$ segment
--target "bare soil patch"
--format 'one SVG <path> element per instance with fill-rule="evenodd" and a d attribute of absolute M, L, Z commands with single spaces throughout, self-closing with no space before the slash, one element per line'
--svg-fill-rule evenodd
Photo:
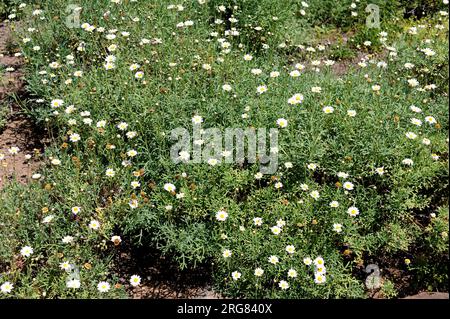
<path fill-rule="evenodd" d="M 147 248 L 131 249 L 125 247 L 121 247 L 120 251 L 116 254 L 115 263 L 118 275 L 122 284 L 129 288 L 128 292 L 131 298 L 138 299 L 218 299 L 223 297 L 213 291 L 210 284 L 211 280 L 211 267 L 206 265 L 201 265 L 195 269 L 181 270 L 172 262 L 160 255 L 159 251 L 151 251 Z M 141 285 L 137 287 L 131 287 L 129 283 L 130 276 L 135 274 L 141 276 Z"/>
<path fill-rule="evenodd" d="M 447 293 L 435 292 L 429 293 L 431 292 L 421 292 L 421 293 L 403 298 L 404 299 L 449 299 L 449 294 Z"/>
<path fill-rule="evenodd" d="M 0 64 L 4 70 L 0 73 L 1 77 L 0 82 L 0 106 L 5 110 L 6 124 L 0 127 L 0 189 L 10 180 L 14 179 L 22 183 L 26 183 L 31 177 L 33 173 L 39 166 L 39 155 L 42 149 L 42 145 L 40 137 L 32 122 L 22 113 L 19 106 L 13 102 L 12 95 L 20 96 L 23 92 L 24 85 L 22 69 L 23 59 L 9 51 L 8 47 L 12 41 L 12 33 L 9 25 L 1 22 L 0 27 Z M 18 148 L 17 154 L 15 154 L 14 148 Z M 13 68 L 13 71 L 8 71 L 7 68 Z"/>

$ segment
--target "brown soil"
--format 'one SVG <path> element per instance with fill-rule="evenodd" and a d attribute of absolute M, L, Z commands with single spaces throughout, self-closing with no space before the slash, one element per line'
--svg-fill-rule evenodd
<path fill-rule="evenodd" d="M 181 270 L 172 262 L 164 258 L 157 251 L 149 252 L 147 248 L 129 250 L 129 248 L 121 247 L 121 251 L 116 254 L 115 263 L 121 283 L 127 287 L 130 297 L 136 299 L 219 299 L 223 297 L 213 291 L 210 285 L 211 279 L 211 272 L 210 267 L 203 265 L 198 267 L 194 270 Z M 141 285 L 137 287 L 131 287 L 128 281 L 132 274 L 140 275 L 141 279 Z"/>
<path fill-rule="evenodd" d="M 331 67 L 332 72 L 338 77 L 341 77 L 345 75 L 349 72 L 350 67 L 355 66 L 363 60 L 368 60 L 371 55 L 367 52 L 362 51 L 358 50 L 355 57 L 346 59 L 337 59 Z M 350 31 L 345 33 L 332 33 L 325 36 L 321 38 L 319 38 L 319 42 L 328 46 L 332 45 L 341 40 L 343 46 L 345 46 L 354 35 L 354 31 Z M 381 53 L 372 54 L 372 58 L 377 58 L 381 60 L 386 58 L 388 52 L 385 48 Z"/>
<path fill-rule="evenodd" d="M 396 299 L 449 299 L 449 294 L 444 286 L 431 288 L 427 288 L 427 284 L 423 283 L 419 277 L 404 264 L 404 259 L 411 256 L 399 254 L 401 255 L 388 256 L 388 255 L 382 257 L 378 256 L 364 256 L 364 263 L 355 267 L 353 271 L 353 276 L 364 282 L 369 274 L 366 270 L 365 264 L 373 264 L 378 266 L 379 268 L 381 279 L 382 286 L 387 280 L 394 284 L 394 288 L 397 293 Z M 371 299 L 386 299 L 382 288 L 366 289 L 366 296 Z M 435 263 L 440 261 L 431 261 Z M 411 251 L 415 251 L 413 247 Z M 428 291 L 432 289 L 435 291 Z"/>
<path fill-rule="evenodd" d="M 358 63 L 368 55 L 366 53 L 359 51 L 356 57 L 352 59 L 347 59 L 339 60 L 335 61 L 335 63 L 331 68 L 334 74 L 339 77 L 347 74 L 349 67 Z M 341 40 L 344 46 L 354 34 L 351 30 L 349 33 L 339 34 L 339 37 L 334 34 L 329 35 L 328 37 L 324 39 L 326 44 L 331 45 L 335 43 L 339 40 Z"/>
<path fill-rule="evenodd" d="M 25 115 L 20 112 L 20 107 L 15 103 L 11 101 L 13 96 L 19 96 L 22 92 L 24 85 L 21 67 L 23 63 L 23 59 L 15 56 L 13 52 L 8 52 L 8 44 L 11 43 L 11 31 L 9 25 L 2 23 L 0 26 L 0 64 L 5 68 L 12 67 L 15 71 L 2 71 L 0 82 L 0 107 L 7 110 L 7 121 L 5 125 L 0 128 L 0 190 L 10 180 L 16 180 L 22 183 L 26 183 L 37 168 L 39 164 L 39 156 L 41 148 L 41 143 L 30 120 Z M 9 153 L 10 147 L 15 147 L 19 148 L 19 152 L 15 156 Z M 25 158 L 26 155 L 32 155 L 30 159 Z"/>
<path fill-rule="evenodd" d="M 421 293 L 403 298 L 404 299 L 449 299 L 449 295 L 448 293 L 444 293 L 434 292 L 433 293 L 427 292 L 421 292 Z"/>

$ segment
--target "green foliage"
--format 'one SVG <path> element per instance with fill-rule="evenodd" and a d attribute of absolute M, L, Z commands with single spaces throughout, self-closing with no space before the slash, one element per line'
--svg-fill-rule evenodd
<path fill-rule="evenodd" d="M 399 1 L 404 10 L 404 17 L 407 18 L 413 17 L 414 18 L 420 18 L 434 14 L 440 9 L 442 10 L 442 1 L 430 0 L 401 0 Z"/>
<path fill-rule="evenodd" d="M 398 294 L 395 288 L 395 284 L 392 281 L 386 280 L 383 284 L 380 292 L 383 298 L 385 298 L 389 299 L 397 297 Z"/>
<path fill-rule="evenodd" d="M 101 297 L 97 289 L 97 280 L 103 280 L 110 277 L 109 270 L 111 255 L 107 248 L 113 244 L 108 244 L 103 234 L 96 233 L 86 227 L 76 227 L 82 220 L 75 220 L 65 217 L 70 214 L 57 206 L 48 208 L 51 201 L 51 193 L 40 187 L 39 183 L 33 183 L 25 187 L 15 184 L 10 184 L 7 188 L 2 190 L 0 201 L 0 210 L 2 214 L 2 222 L 0 226 L 0 269 L 2 273 L 2 283 L 6 280 L 17 282 L 14 294 L 16 298 L 72 298 Z M 65 287 L 70 274 L 60 268 L 60 264 L 66 261 L 79 267 L 79 276 L 83 279 L 80 291 L 72 291 Z M 25 258 L 18 253 L 25 245 L 31 246 L 34 251 L 30 257 Z M 109 297 L 124 297 L 124 288 L 111 291 Z M 61 240 L 70 234 L 75 240 L 71 243 L 65 243 Z M 44 221 L 47 216 L 54 216 L 49 224 Z"/>
<path fill-rule="evenodd" d="M 236 36 L 240 43 L 245 45 L 251 51 L 258 52 L 264 49 L 263 45 L 270 45 L 273 34 L 278 34 L 283 24 L 283 23 L 292 22 L 295 5 L 295 2 L 260 0 L 246 0 L 242 1 L 232 0 L 221 1 L 217 0 L 212 0 L 207 2 L 210 12 L 210 20 L 213 25 L 219 20 L 223 21 L 216 30 L 221 34 L 226 30 L 239 30 L 239 35 Z M 236 18 L 236 22 L 232 21 Z"/>
<path fill-rule="evenodd" d="M 2 20 L 6 19 L 9 14 L 12 13 L 11 9 L 12 9 L 19 4 L 19 1 L 17 0 L 2 0 L 0 3 L 0 20 Z"/>

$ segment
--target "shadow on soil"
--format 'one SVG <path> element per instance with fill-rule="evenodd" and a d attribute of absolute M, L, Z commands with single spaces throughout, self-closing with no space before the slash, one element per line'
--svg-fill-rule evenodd
<path fill-rule="evenodd" d="M 129 277 L 134 274 L 141 276 L 141 286 L 129 289 L 129 293 L 132 298 L 139 299 L 215 299 L 222 298 L 211 289 L 212 276 L 212 271 L 211 266 L 205 265 L 200 265 L 196 269 L 180 270 L 174 263 L 160 255 L 158 251 L 149 249 L 148 247 L 133 249 L 124 246 L 119 249 L 115 256 L 114 262 L 116 266 L 122 284 L 129 286 L 128 281 Z"/>

